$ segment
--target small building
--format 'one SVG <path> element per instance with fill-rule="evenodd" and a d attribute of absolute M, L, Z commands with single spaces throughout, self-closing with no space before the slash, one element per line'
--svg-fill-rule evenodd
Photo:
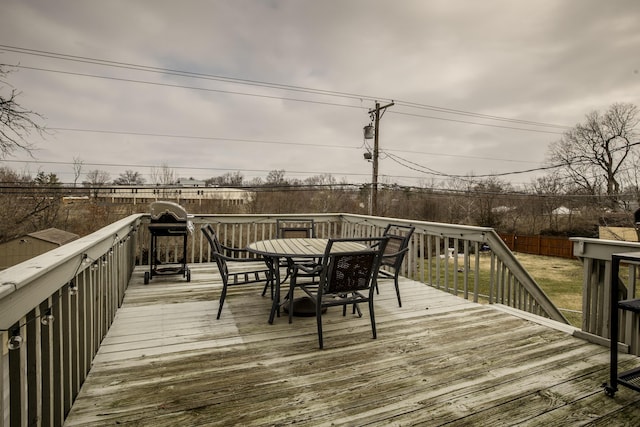
<path fill-rule="evenodd" d="M 0 270 L 3 270 L 63 245 L 79 238 L 80 237 L 76 234 L 54 228 L 47 229 L 31 233 L 4 243 L 0 244 Z"/>

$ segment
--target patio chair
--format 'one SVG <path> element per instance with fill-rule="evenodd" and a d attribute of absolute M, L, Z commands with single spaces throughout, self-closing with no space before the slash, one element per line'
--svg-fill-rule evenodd
<path fill-rule="evenodd" d="M 416 227 L 393 224 L 388 224 L 384 230 L 383 235 L 389 238 L 381 263 L 381 267 L 378 274 L 379 278 L 393 278 L 399 307 L 402 307 L 399 285 L 398 280 L 399 275 L 405 255 L 408 251 L 408 245 Z M 376 290 L 378 292 L 377 283 Z"/>
<path fill-rule="evenodd" d="M 218 239 L 215 231 L 211 225 L 207 223 L 201 230 L 210 245 L 211 253 L 216 262 L 220 274 L 223 282 L 223 287 L 220 298 L 217 319 L 220 319 L 221 313 L 229 286 L 234 286 L 248 284 L 265 282 L 266 286 L 270 286 L 273 280 L 272 273 L 272 269 L 268 265 L 265 259 L 259 258 L 240 258 L 239 255 L 249 253 L 243 249 L 232 248 L 221 244 Z"/>
<path fill-rule="evenodd" d="M 315 238 L 315 224 L 313 219 L 279 219 L 276 221 L 277 233 L 278 238 Z"/>
<path fill-rule="evenodd" d="M 315 224 L 313 219 L 295 219 L 278 219 L 276 222 L 277 238 L 281 239 L 286 238 L 315 238 Z M 317 261 L 310 259 L 284 259 L 280 261 L 279 266 L 285 269 L 286 274 L 284 279 L 281 280 L 284 282 L 289 278 L 291 265 L 297 263 L 303 263 L 311 267 L 316 265 Z M 269 284 L 266 284 L 261 295 L 265 295 Z"/>
<path fill-rule="evenodd" d="M 373 300 L 376 279 L 381 260 L 388 238 L 379 238 L 329 239 L 321 264 L 310 269 L 304 265 L 294 265 L 293 271 L 290 282 L 289 297 L 289 319 L 291 323 L 293 308 L 294 292 L 297 287 L 305 292 L 316 307 L 317 330 L 319 342 L 319 348 L 323 350 L 322 310 L 331 306 L 342 306 L 345 317 L 347 305 L 353 305 L 353 313 L 363 316 L 357 304 L 368 302 L 373 339 L 377 338 Z M 363 244 L 363 249 L 354 251 L 344 252 L 331 251 L 337 242 L 357 242 Z M 311 281 L 298 282 L 299 278 L 307 277 L 319 272 L 320 278 L 319 282 Z"/>

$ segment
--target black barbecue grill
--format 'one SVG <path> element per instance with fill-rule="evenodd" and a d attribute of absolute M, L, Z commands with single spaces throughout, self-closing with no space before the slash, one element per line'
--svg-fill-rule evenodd
<path fill-rule="evenodd" d="M 150 222 L 148 226 L 151 238 L 150 247 L 150 270 L 144 274 L 144 283 L 148 284 L 151 279 L 157 275 L 176 274 L 182 274 L 190 283 L 191 273 L 186 263 L 187 255 L 187 236 L 193 230 L 193 226 L 186 211 L 183 207 L 176 203 L 164 201 L 151 203 L 150 208 Z M 177 237 L 183 236 L 183 247 L 182 258 L 178 266 L 175 264 L 171 265 L 162 264 L 158 259 L 157 249 L 157 239 L 162 236 Z"/>

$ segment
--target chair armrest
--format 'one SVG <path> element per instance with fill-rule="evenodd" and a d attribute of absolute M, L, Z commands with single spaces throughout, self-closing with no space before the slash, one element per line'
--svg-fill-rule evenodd
<path fill-rule="evenodd" d="M 232 256 L 228 256 L 218 252 L 214 252 L 212 256 L 219 257 L 225 261 L 236 262 L 249 262 L 264 261 L 264 257 L 258 256 L 251 258 L 241 258 Z M 238 253 L 243 253 L 247 251 L 240 250 L 236 250 L 233 252 Z"/>
<path fill-rule="evenodd" d="M 409 248 L 407 247 L 397 252 L 390 254 L 383 254 L 382 258 L 395 258 L 402 254 L 403 254 L 408 251 Z"/>
<path fill-rule="evenodd" d="M 236 254 L 246 253 L 249 252 L 245 249 L 234 248 L 226 246 L 222 244 L 220 244 L 221 248 L 225 251 L 228 251 L 229 253 Z"/>
<path fill-rule="evenodd" d="M 294 276 L 295 274 L 296 276 L 300 270 L 303 274 L 305 274 L 312 275 L 320 273 L 322 270 L 322 265 L 319 264 L 313 265 L 297 264 L 293 264 L 292 268 Z"/>
<path fill-rule="evenodd" d="M 246 249 L 242 248 L 235 248 L 227 246 L 220 244 L 223 251 L 223 255 L 225 256 L 227 260 L 237 261 L 241 261 L 247 259 L 254 261 L 259 261 L 264 260 L 264 257 L 250 252 Z M 249 257 L 242 257 L 240 256 L 248 253 Z"/>

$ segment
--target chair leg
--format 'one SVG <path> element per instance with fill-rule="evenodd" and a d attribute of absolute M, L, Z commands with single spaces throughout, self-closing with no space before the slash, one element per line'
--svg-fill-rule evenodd
<path fill-rule="evenodd" d="M 319 342 L 319 348 L 323 350 L 323 343 L 322 322 L 322 308 L 320 303 L 319 300 L 316 304 L 317 329 Z"/>
<path fill-rule="evenodd" d="M 362 317 L 362 313 L 357 303 L 354 303 L 353 305 L 352 314 L 356 314 L 357 311 L 359 317 Z"/>
<path fill-rule="evenodd" d="M 289 301 L 288 302 L 289 306 L 288 311 L 288 317 L 289 323 L 292 323 L 292 319 L 294 307 L 294 294 L 295 280 L 294 282 L 290 281 L 290 288 L 288 294 Z"/>
<path fill-rule="evenodd" d="M 398 304 L 399 302 L 399 307 L 402 307 L 399 285 L 398 280 L 398 275 L 397 272 L 394 278 L 394 282 L 397 296 Z"/>
<path fill-rule="evenodd" d="M 377 338 L 377 334 L 375 320 L 374 308 L 373 299 L 369 299 L 369 309 L 371 322 L 372 332 L 373 338 L 376 339 Z"/>
<path fill-rule="evenodd" d="M 219 303 L 219 307 L 217 315 L 217 319 L 220 319 L 221 313 L 226 296 L 227 289 L 227 285 L 225 284 L 224 283 L 220 298 Z"/>
<path fill-rule="evenodd" d="M 262 293 L 262 296 L 265 296 L 268 287 L 269 289 L 270 287 L 271 299 L 275 298 L 274 297 L 274 280 L 275 280 L 273 264 L 270 260 L 265 259 L 265 263 L 269 269 L 270 272 L 267 275 L 265 286 Z"/>

